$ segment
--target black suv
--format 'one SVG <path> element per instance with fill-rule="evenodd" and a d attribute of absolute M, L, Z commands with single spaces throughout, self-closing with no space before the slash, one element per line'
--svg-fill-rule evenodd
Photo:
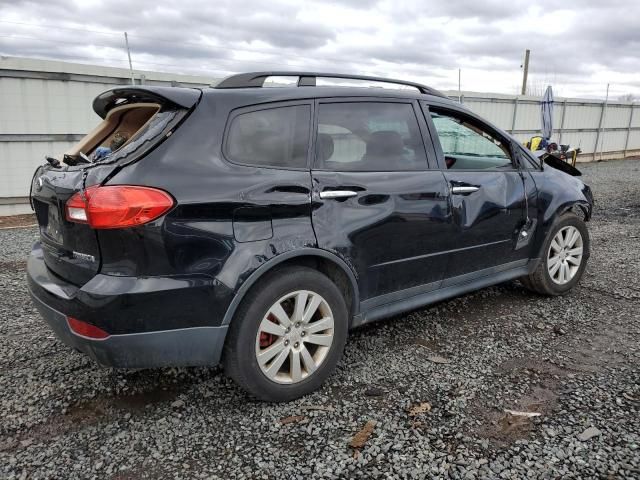
<path fill-rule="evenodd" d="M 555 296 L 569 291 L 581 279 L 589 254 L 589 238 L 585 223 L 592 214 L 592 192 L 562 164 L 545 165 L 506 133 L 431 88 L 413 83 L 379 78 L 297 72 L 263 72 L 231 76 L 213 88 L 118 87 L 97 96 L 92 107 L 104 121 L 62 157 L 50 159 L 34 173 L 30 196 L 41 229 L 28 261 L 28 285 L 36 305 L 59 339 L 105 365 L 129 368 L 223 364 L 228 375 L 257 398 L 275 401 L 291 400 L 318 388 L 337 365 L 351 328 L 496 283 L 518 279 L 534 291 Z M 368 82 L 364 88 L 337 84 L 356 80 Z M 272 88 L 284 76 L 294 84 Z"/>

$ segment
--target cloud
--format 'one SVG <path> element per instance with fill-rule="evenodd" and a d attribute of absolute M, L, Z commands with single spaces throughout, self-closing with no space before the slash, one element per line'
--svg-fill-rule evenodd
<path fill-rule="evenodd" d="M 53 0 L 45 2 L 26 0 L 0 0 L 0 55 L 39 57 L 126 67 L 123 32 L 128 31 L 135 69 L 199 74 L 214 77 L 245 70 L 317 70 L 374 74 L 421 81 L 442 89 L 457 87 L 457 70 L 462 68 L 463 90 L 515 93 L 520 82 L 523 53 L 528 48 L 532 50 L 530 76 L 532 83 L 553 83 L 558 95 L 601 96 L 607 82 L 612 83 L 613 94 L 633 93 L 640 96 L 640 32 L 636 26 L 640 13 L 640 2 L 617 0 L 531 1 L 515 0 L 451 0 L 444 2 L 377 0 L 335 0 L 327 2 L 288 0 L 230 0 L 177 2 L 165 0 Z"/>

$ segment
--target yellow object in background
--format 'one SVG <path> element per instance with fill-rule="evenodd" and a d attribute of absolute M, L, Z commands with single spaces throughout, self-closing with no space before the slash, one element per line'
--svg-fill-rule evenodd
<path fill-rule="evenodd" d="M 543 138 L 540 136 L 535 136 L 530 139 L 528 148 L 532 151 L 536 151 L 538 150 Z"/>

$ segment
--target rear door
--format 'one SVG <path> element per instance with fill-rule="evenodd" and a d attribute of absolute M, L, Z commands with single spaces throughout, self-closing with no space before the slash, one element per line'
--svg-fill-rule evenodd
<path fill-rule="evenodd" d="M 319 247 L 337 253 L 353 266 L 357 273 L 363 308 L 384 304 L 404 296 L 434 289 L 439 286 L 447 260 L 446 254 L 442 254 L 442 245 L 450 234 L 448 188 L 441 171 L 430 171 L 427 157 L 434 161 L 434 152 L 430 143 L 425 147 L 422 134 L 426 128 L 417 103 L 410 100 L 360 99 L 324 99 L 317 102 L 316 111 L 315 162 L 312 170 L 313 190 L 313 224 Z"/>
<path fill-rule="evenodd" d="M 425 106 L 428 120 L 439 162 L 450 190 L 453 221 L 456 231 L 449 244 L 450 258 L 444 284 L 465 281 L 500 270 L 526 263 L 528 256 L 528 248 L 516 248 L 519 233 L 525 222 L 525 181 L 528 194 L 535 198 L 535 185 L 528 174 L 521 175 L 512 157 L 510 140 L 488 125 L 465 111 L 443 106 Z"/>

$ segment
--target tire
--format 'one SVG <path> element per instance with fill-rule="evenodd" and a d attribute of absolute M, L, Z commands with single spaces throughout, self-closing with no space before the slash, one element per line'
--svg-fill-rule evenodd
<path fill-rule="evenodd" d="M 590 240 L 588 231 L 583 220 L 573 213 L 569 212 L 559 217 L 549 232 L 541 251 L 541 258 L 535 270 L 527 276 L 520 279 L 525 287 L 542 295 L 556 296 L 563 295 L 571 290 L 580 280 L 586 267 L 590 252 Z M 580 247 L 582 251 L 578 265 L 575 264 Z M 574 239 L 575 232 L 579 232 L 579 238 Z M 568 244 L 573 240 L 573 245 Z M 562 271 L 566 272 L 563 276 Z"/>
<path fill-rule="evenodd" d="M 335 284 L 322 273 L 307 267 L 283 267 L 267 274 L 246 294 L 231 324 L 223 352 L 223 365 L 226 373 L 242 388 L 258 399 L 271 402 L 285 402 L 301 397 L 319 388 L 334 370 L 343 353 L 348 331 L 348 313 L 344 298 Z M 295 307 L 304 304 L 304 313 Z M 313 316 L 306 318 L 315 305 Z"/>

